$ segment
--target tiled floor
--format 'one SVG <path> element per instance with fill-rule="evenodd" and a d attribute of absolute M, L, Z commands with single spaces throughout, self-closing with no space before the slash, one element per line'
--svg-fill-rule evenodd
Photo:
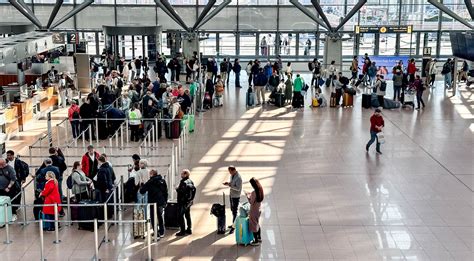
<path fill-rule="evenodd" d="M 386 142 L 382 147 L 383 155 L 376 155 L 373 147 L 367 154 L 364 147 L 369 138 L 369 120 L 372 110 L 361 109 L 360 94 L 356 100 L 353 108 L 306 108 L 302 111 L 268 106 L 245 109 L 245 89 L 226 88 L 224 108 L 216 108 L 197 117 L 196 130 L 191 136 L 182 166 L 192 170 L 191 176 L 198 188 L 195 204 L 192 208 L 193 235 L 177 239 L 170 230 L 166 237 L 157 243 L 152 243 L 152 257 L 161 260 L 424 260 L 474 260 L 473 194 L 474 180 L 473 156 L 474 98 L 472 92 L 463 88 L 456 98 L 444 93 L 439 82 L 438 87 L 424 96 L 428 107 L 420 112 L 409 109 L 384 110 Z M 244 179 L 244 189 L 250 190 L 249 179 L 255 177 L 261 180 L 266 194 L 261 218 L 263 243 L 260 247 L 236 246 L 233 235 L 216 236 L 216 219 L 209 214 L 211 203 L 222 201 L 222 192 L 229 192 L 221 184 L 228 179 L 227 166 L 231 164 L 235 165 Z M 93 233 L 77 230 L 73 227 L 61 229 L 60 235 L 62 242 L 58 245 L 52 244 L 54 234 L 45 235 L 45 252 L 47 260 L 90 260 L 94 253 Z M 130 226 L 112 226 L 109 233 L 112 242 L 101 244 L 99 255 L 102 260 L 144 260 L 147 256 L 146 246 L 142 240 L 134 241 L 130 234 Z M 11 232 L 14 243 L 0 246 L 3 260 L 30 260 L 38 258 L 39 252 L 37 225 L 30 225 L 25 228 L 14 226 Z M 0 233 L 0 238 L 6 237 L 4 228 Z M 227 218 L 228 225 L 231 217 L 229 212 Z M 124 217 L 131 217 L 128 210 Z M 101 226 L 101 239 L 104 232 Z"/>

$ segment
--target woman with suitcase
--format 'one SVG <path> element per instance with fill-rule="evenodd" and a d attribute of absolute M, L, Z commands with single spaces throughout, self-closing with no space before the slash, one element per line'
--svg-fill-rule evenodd
<path fill-rule="evenodd" d="M 246 195 L 250 204 L 249 219 L 249 230 L 253 233 L 254 237 L 254 242 L 253 240 L 250 245 L 257 246 L 262 242 L 261 235 L 261 228 L 259 224 L 259 220 L 261 213 L 261 203 L 264 198 L 264 194 L 263 189 L 259 181 L 255 178 L 250 178 L 250 184 L 254 190 L 250 193 L 246 193 Z"/>

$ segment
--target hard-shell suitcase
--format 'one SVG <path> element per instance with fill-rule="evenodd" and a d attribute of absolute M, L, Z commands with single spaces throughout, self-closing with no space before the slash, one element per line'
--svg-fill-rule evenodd
<path fill-rule="evenodd" d="M 170 120 L 165 122 L 165 134 L 166 138 L 171 139 L 175 139 L 179 138 L 180 132 L 180 121 L 178 120 Z"/>
<path fill-rule="evenodd" d="M 145 224 L 147 223 L 139 222 L 134 222 L 133 225 L 133 235 L 135 239 L 140 238 L 144 238 L 145 236 Z M 136 221 L 140 221 L 144 220 L 144 211 L 143 207 L 139 207 L 139 208 L 134 209 L 133 214 L 133 220 Z"/>
<path fill-rule="evenodd" d="M 194 132 L 195 124 L 195 115 L 191 114 L 190 114 L 188 116 L 188 131 L 190 132 Z"/>
<path fill-rule="evenodd" d="M 10 197 L 6 196 L 0 196 L 0 226 L 6 225 L 5 224 L 5 218 L 7 217 L 8 222 L 11 222 L 12 220 L 12 212 L 11 201 Z M 7 212 L 5 212 L 5 210 L 4 205 L 7 204 Z"/>
<path fill-rule="evenodd" d="M 33 213 L 35 220 L 39 220 L 40 218 L 40 213 L 42 209 L 42 207 L 40 206 L 34 206 L 33 209 Z M 44 204 L 44 202 L 42 198 L 38 197 L 33 202 L 34 205 L 37 205 Z M 0 221 L 1 223 L 1 219 Z"/>
<path fill-rule="evenodd" d="M 364 94 L 366 93 L 362 94 L 362 107 L 366 109 L 370 109 L 371 107 L 371 94 Z"/>
<path fill-rule="evenodd" d="M 250 87 L 246 94 L 246 106 L 249 107 L 254 106 L 255 104 L 255 94 L 252 90 L 250 93 L 251 88 Z"/>
<path fill-rule="evenodd" d="M 175 202 L 168 202 L 166 207 L 164 211 L 164 224 L 166 228 L 171 229 L 177 229 L 180 227 L 179 220 L 179 213 L 180 215 L 179 205 Z"/>
<path fill-rule="evenodd" d="M 79 207 L 79 212 L 78 219 L 79 221 L 88 220 L 92 220 L 96 219 L 101 220 L 104 218 L 103 207 L 97 206 L 89 206 L 87 205 L 98 204 L 100 203 L 98 201 L 88 200 L 84 200 L 79 202 L 82 206 Z M 78 222 L 78 228 L 81 230 L 86 230 L 93 231 L 94 229 L 94 223 L 92 222 Z M 103 223 L 99 222 L 98 225 L 102 224 Z"/>
<path fill-rule="evenodd" d="M 244 217 L 238 216 L 235 221 L 235 234 L 236 242 L 239 246 L 241 244 L 245 245 L 249 245 L 254 238 L 253 237 L 253 232 L 252 234 L 249 228 L 249 219 L 248 217 Z"/>
<path fill-rule="evenodd" d="M 292 105 L 293 108 L 299 108 L 304 107 L 304 98 L 300 92 L 295 92 L 293 96 Z"/>
<path fill-rule="evenodd" d="M 336 93 L 331 93 L 330 100 L 330 107 L 336 107 Z"/>
<path fill-rule="evenodd" d="M 275 106 L 279 107 L 283 107 L 285 103 L 285 97 L 283 93 L 276 93 L 274 97 L 275 97 Z"/>
<path fill-rule="evenodd" d="M 226 230 L 226 224 L 225 205 L 225 193 L 223 193 L 223 202 L 222 204 L 218 203 L 214 203 L 211 209 L 211 214 L 215 215 L 217 219 L 217 233 L 220 234 L 224 234 Z"/>
<path fill-rule="evenodd" d="M 353 95 L 352 95 L 348 93 L 344 93 L 343 96 L 343 106 L 345 107 L 349 107 L 353 106 Z"/>

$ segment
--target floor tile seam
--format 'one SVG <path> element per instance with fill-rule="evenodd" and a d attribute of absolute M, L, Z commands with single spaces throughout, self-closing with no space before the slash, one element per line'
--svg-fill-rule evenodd
<path fill-rule="evenodd" d="M 419 143 L 414 140 L 414 138 L 413 138 L 391 119 L 386 114 L 385 117 L 387 120 L 407 137 L 427 155 L 453 177 L 466 187 L 466 188 L 472 192 L 474 192 L 474 190 L 472 189 L 460 179 L 444 165 L 429 152 Z"/>

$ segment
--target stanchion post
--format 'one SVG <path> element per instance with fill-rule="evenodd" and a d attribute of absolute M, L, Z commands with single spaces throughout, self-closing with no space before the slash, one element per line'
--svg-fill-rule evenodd
<path fill-rule="evenodd" d="M 129 142 L 129 123 L 127 118 L 125 119 L 126 125 L 126 141 L 128 145 Z"/>
<path fill-rule="evenodd" d="M 44 257 L 44 240 L 43 223 L 41 220 L 37 223 L 39 223 L 39 227 L 40 241 L 40 255 L 41 261 L 46 260 Z"/>
<path fill-rule="evenodd" d="M 97 146 L 99 146 L 99 139 L 98 124 L 98 118 L 96 118 L 95 121 L 95 133 Z M 92 142 L 92 137 L 91 139 L 91 144 Z"/>
<path fill-rule="evenodd" d="M 89 128 L 89 134 L 90 144 L 93 144 L 92 133 L 92 128 L 93 127 Z M 98 148 L 98 144 L 97 142 L 97 146 Z"/>
<path fill-rule="evenodd" d="M 25 189 L 23 186 L 21 189 L 21 196 L 22 206 L 23 204 L 22 208 L 23 224 L 23 226 L 25 226 L 27 225 L 26 208 L 26 202 L 25 193 Z"/>
<path fill-rule="evenodd" d="M 32 146 L 29 146 L 29 164 L 32 165 L 33 165 L 32 162 Z"/>
<path fill-rule="evenodd" d="M 153 226 L 154 236 L 154 242 L 157 242 L 158 240 L 158 230 L 157 225 L 158 221 L 158 217 L 157 212 L 158 214 L 158 209 L 157 203 L 153 203 L 153 212 L 154 222 Z"/>
<path fill-rule="evenodd" d="M 116 222 L 117 218 L 117 193 L 116 193 L 118 188 L 117 186 L 113 192 L 113 196 L 114 210 L 114 219 Z"/>
<path fill-rule="evenodd" d="M 121 146 L 123 149 L 124 144 L 123 131 L 123 124 L 121 124 L 120 127 L 120 134 Z"/>
<path fill-rule="evenodd" d="M 159 137 L 159 133 L 160 129 L 159 126 L 159 122 L 158 118 L 155 118 L 156 134 L 156 141 L 158 144 Z"/>
<path fill-rule="evenodd" d="M 5 238 L 4 244 L 9 244 L 13 242 L 10 239 L 9 222 L 8 208 L 8 204 L 4 204 L 3 206 L 4 210 L 4 214 L 5 230 L 6 240 Z"/>
<path fill-rule="evenodd" d="M 82 136 L 82 145 L 84 149 L 85 147 L 85 133 L 86 131 L 90 131 L 90 129 L 92 125 L 89 125 L 88 129 L 85 130 Z M 89 136 L 89 140 L 91 140 L 91 138 L 93 137 Z M 77 146 L 76 147 L 77 149 Z"/>
<path fill-rule="evenodd" d="M 67 217 L 69 221 L 68 225 L 71 226 L 72 224 L 71 208 L 70 203 L 70 192 L 69 188 L 66 188 L 67 194 Z"/>
<path fill-rule="evenodd" d="M 54 244 L 58 244 L 62 241 L 59 238 L 59 220 L 58 205 L 56 204 L 54 204 L 54 215 L 55 235 L 55 241 L 53 241 Z"/>
<path fill-rule="evenodd" d="M 107 222 L 108 216 L 107 207 L 107 203 L 104 203 L 104 242 L 107 243 L 109 242 L 108 235 L 108 226 Z"/>
<path fill-rule="evenodd" d="M 121 203 L 124 203 L 125 202 L 125 198 L 124 194 L 125 196 L 124 189 L 124 183 L 123 176 L 120 176 L 120 181 L 121 191 L 120 196 L 121 194 Z M 122 205 L 120 205 L 120 209 L 123 210 L 122 207 Z"/>
<path fill-rule="evenodd" d="M 94 232 L 95 248 L 95 255 L 94 260 L 98 261 L 99 259 L 99 250 L 98 233 L 98 220 L 96 219 L 94 219 Z"/>
<path fill-rule="evenodd" d="M 150 230 L 151 228 L 150 219 L 147 219 L 147 228 L 148 232 L 147 237 L 147 252 L 148 256 L 147 260 L 152 260 L 151 255 L 151 235 Z M 156 224 L 156 221 L 155 222 Z M 156 235 L 156 232 L 155 233 Z"/>

